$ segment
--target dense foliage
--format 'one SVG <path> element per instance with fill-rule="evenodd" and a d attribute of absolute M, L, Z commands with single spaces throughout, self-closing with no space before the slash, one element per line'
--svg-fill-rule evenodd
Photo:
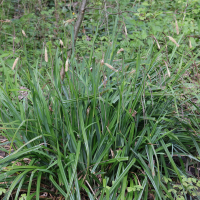
<path fill-rule="evenodd" d="M 200 186 L 198 167 L 200 159 L 199 115 L 200 111 L 199 106 L 200 102 L 199 89 L 200 78 L 199 69 L 199 49 L 200 21 L 198 17 L 200 10 L 200 4 L 198 0 L 155 1 L 125 0 L 121 1 L 107 0 L 103 1 L 97 0 L 88 2 L 84 18 L 75 47 L 73 47 L 74 30 L 73 26 L 78 14 L 78 8 L 81 2 L 75 2 L 46 0 L 42 1 L 34 0 L 8 0 L 2 2 L 0 7 L 1 19 L 0 38 L 1 42 L 0 59 L 0 134 L 6 138 L 0 145 L 0 150 L 6 152 L 6 156 L 0 159 L 0 194 L 4 200 L 12 197 L 16 199 L 39 199 L 43 197 L 51 199 L 55 197 L 69 199 L 136 199 L 176 199 L 199 198 L 198 190 Z M 68 51 L 72 46 L 72 56 L 68 57 Z M 190 169 L 195 169 L 193 174 Z"/>

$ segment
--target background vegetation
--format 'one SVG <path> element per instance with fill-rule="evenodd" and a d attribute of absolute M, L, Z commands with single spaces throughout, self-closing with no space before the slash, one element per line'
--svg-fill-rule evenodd
<path fill-rule="evenodd" d="M 199 199 L 199 163 L 200 159 L 199 116 L 200 95 L 199 90 L 200 76 L 199 72 L 200 4 L 198 0 L 165 0 L 161 1 L 153 0 L 125 0 L 121 1 L 107 0 L 88 1 L 84 16 L 75 46 L 74 45 L 74 25 L 79 14 L 80 1 L 74 2 L 63 0 L 7 0 L 0 3 L 1 24 L 0 29 L 1 48 L 0 53 L 0 132 L 3 137 L 0 144 L 1 151 L 6 153 L 0 160 L 0 194 L 3 199 L 38 199 L 42 198 L 51 199 L 144 199 Z"/>

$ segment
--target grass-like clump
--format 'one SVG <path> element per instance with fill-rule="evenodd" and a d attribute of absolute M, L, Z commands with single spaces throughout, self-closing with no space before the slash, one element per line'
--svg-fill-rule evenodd
<path fill-rule="evenodd" d="M 7 154 L 0 159 L 0 196 L 3 200 L 16 199 L 25 200 L 42 198 L 51 199 L 68 199 L 72 200 L 91 199 L 107 200 L 174 199 L 178 200 L 190 198 L 199 198 L 198 190 L 200 186 L 198 167 L 200 159 L 199 116 L 198 93 L 195 89 L 191 92 L 188 88 L 194 88 L 192 84 L 188 86 L 186 81 L 191 81 L 190 73 L 198 70 L 196 62 L 200 56 L 197 48 L 187 52 L 184 34 L 180 35 L 176 20 L 177 39 L 164 35 L 166 39 L 161 42 L 152 34 L 150 39 L 145 35 L 137 41 L 131 41 L 126 30 L 126 40 L 120 43 L 118 27 L 126 26 L 117 19 L 108 28 L 109 36 L 103 36 L 98 38 L 99 30 L 103 32 L 100 25 L 95 23 L 96 31 L 92 29 L 93 36 L 85 41 L 79 36 L 76 44 L 67 45 L 70 39 L 67 31 L 71 31 L 71 42 L 74 38 L 74 31 L 72 27 L 63 28 L 62 34 L 66 37 L 55 41 L 50 39 L 39 49 L 40 37 L 34 47 L 30 38 L 22 31 L 23 37 L 22 48 L 16 51 L 18 56 L 10 61 L 5 57 L 10 56 L 5 47 L 5 53 L 0 58 L 0 72 L 1 76 L 0 91 L 0 134 L 6 138 L 0 145 L 0 149 Z M 149 20 L 147 15 L 144 15 L 144 6 L 151 5 L 143 3 L 141 12 L 138 16 L 140 20 Z M 51 16 L 52 9 L 41 14 Z M 196 173 L 192 174 L 190 169 L 191 165 Z M 88 43 L 87 52 L 79 49 L 85 48 Z M 138 48 L 132 52 L 133 44 Z M 197 78 L 193 83 L 198 83 L 198 73 Z M 70 47 L 71 55 L 67 56 Z M 58 28 L 58 23 L 55 18 L 55 23 Z M 127 48 L 120 48 L 125 46 L 127 41 Z M 45 33 L 46 29 L 40 29 Z"/>

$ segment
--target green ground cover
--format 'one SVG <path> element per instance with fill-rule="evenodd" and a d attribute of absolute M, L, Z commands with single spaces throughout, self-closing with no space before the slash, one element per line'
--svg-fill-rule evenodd
<path fill-rule="evenodd" d="M 74 23 L 79 14 L 78 9 L 80 3 L 64 1 L 8 0 L 1 3 L 0 12 L 1 16 L 0 37 L 1 44 L 0 57 L 0 133 L 5 139 L 0 145 L 0 150 L 7 154 L 0 159 L 0 194 L 3 199 L 61 199 L 126 199 L 130 200 L 149 199 L 198 199 L 200 184 L 198 170 L 200 158 L 199 116 L 200 95 L 199 90 L 200 76 L 199 72 L 200 54 L 199 49 L 200 21 L 199 17 L 200 3 L 194 0 L 158 1 L 154 0 L 144 1 L 137 0 L 133 1 L 128 0 L 120 1 L 107 0 L 103 1 L 89 1 L 85 13 L 75 46 L 73 46 L 74 36 Z M 72 45 L 72 55 L 67 56 Z"/>

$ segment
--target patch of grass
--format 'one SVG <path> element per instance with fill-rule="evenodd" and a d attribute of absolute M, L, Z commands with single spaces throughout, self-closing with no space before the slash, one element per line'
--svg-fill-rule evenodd
<path fill-rule="evenodd" d="M 136 199 L 186 199 L 186 195 L 193 197 L 199 194 L 195 192 L 199 184 L 194 176 L 188 173 L 188 166 L 193 164 L 197 167 L 200 155 L 199 140 L 199 100 L 198 89 L 195 85 L 198 81 L 198 65 L 199 51 L 195 49 L 199 38 L 191 38 L 194 48 L 189 48 L 183 34 L 174 36 L 169 24 L 172 12 L 180 3 L 174 2 L 165 5 L 170 13 L 158 13 L 161 3 L 154 5 L 147 2 L 139 2 L 133 9 L 130 3 L 121 0 L 118 8 L 123 10 L 127 7 L 127 13 L 108 16 L 92 10 L 87 14 L 84 22 L 89 28 L 84 36 L 86 40 L 82 40 L 80 35 L 66 67 L 68 42 L 72 41 L 73 33 L 72 25 L 62 26 L 63 15 L 60 11 L 62 3 L 56 9 L 50 5 L 46 5 L 47 1 L 41 5 L 36 1 L 36 7 L 42 6 L 39 14 L 29 15 L 31 12 L 24 13 L 22 18 L 13 20 L 13 27 L 4 24 L 3 29 L 12 32 L 17 28 L 15 41 L 11 36 L 2 34 L 4 51 L 0 58 L 1 69 L 0 102 L 0 130 L 2 135 L 7 138 L 7 142 L 0 144 L 0 149 L 8 155 L 0 160 L 0 195 L 5 200 L 11 197 L 15 199 L 40 199 L 44 194 L 48 198 L 58 197 L 68 199 Z M 183 26 L 187 28 L 192 20 L 186 16 Z M 103 25 L 95 23 L 103 16 L 107 22 Z M 20 32 L 25 23 L 27 38 Z M 113 6 L 116 2 L 111 2 L 105 12 L 114 11 L 109 6 Z M 32 26 L 38 20 L 40 21 L 35 33 Z M 161 22 L 167 26 L 162 37 Z M 190 34 L 197 30 L 196 18 L 193 31 L 186 33 Z M 193 2 L 186 7 L 190 9 L 195 7 Z M 51 33 L 59 26 L 59 33 Z M 130 26 L 133 15 L 135 26 Z M 12 4 L 11 9 L 15 9 L 17 4 Z M 104 4 L 97 2 L 100 9 Z M 128 28 L 128 35 L 122 33 Z M 69 10 L 67 18 L 73 14 Z M 63 66 L 66 70 L 60 75 Z M 90 13 L 95 21 L 90 20 Z M 61 37 L 63 45 L 58 42 Z M 183 12 L 177 18 L 182 18 Z M 144 28 L 145 22 L 149 27 Z M 156 30 L 161 34 L 155 35 Z M 130 14 L 133 10 L 138 12 Z M 151 34 L 152 39 L 146 35 Z M 179 188 L 176 193 L 174 188 Z M 132 36 L 133 27 L 135 32 Z M 44 40 L 49 41 L 41 44 Z M 37 39 L 35 44 L 33 38 Z"/>
<path fill-rule="evenodd" d="M 199 150 L 198 144 L 199 140 L 197 127 L 198 119 L 194 113 L 191 117 L 189 112 L 180 113 L 181 105 L 181 95 L 178 91 L 180 77 L 195 59 L 189 60 L 186 65 L 175 65 L 169 76 L 165 65 L 162 69 L 162 76 L 158 71 L 165 56 L 161 51 L 154 56 L 153 49 L 153 43 L 149 48 L 148 54 L 142 59 L 139 52 L 136 57 L 130 58 L 130 63 L 124 63 L 123 59 L 119 61 L 114 61 L 117 47 L 113 40 L 113 45 L 106 50 L 104 62 L 97 62 L 93 59 L 84 58 L 82 62 L 78 63 L 73 55 L 70 61 L 69 71 L 65 72 L 65 78 L 62 82 L 60 75 L 61 63 L 59 48 L 54 58 L 54 66 L 50 61 L 45 64 L 42 72 L 37 63 L 31 65 L 27 62 L 22 69 L 16 68 L 14 77 L 9 76 L 4 65 L 4 61 L 0 60 L 4 68 L 4 74 L 6 81 L 0 89 L 1 111 L 1 127 L 2 133 L 10 142 L 10 150 L 8 156 L 0 160 L 1 170 L 0 177 L 1 187 L 9 189 L 6 193 L 4 199 L 8 199 L 14 192 L 16 200 L 23 189 L 28 198 L 35 195 L 37 200 L 43 192 L 47 192 L 52 195 L 63 196 L 70 199 L 80 199 L 84 192 L 90 199 L 98 198 L 103 199 L 124 199 L 141 198 L 152 194 L 159 199 L 174 198 L 169 191 L 172 185 L 163 181 L 163 178 L 172 178 L 176 183 L 178 179 L 182 185 L 182 176 L 188 176 L 184 166 L 175 163 L 174 156 L 184 156 L 200 162 L 195 155 Z M 26 87 L 22 90 L 27 92 L 19 99 L 20 86 Z M 175 45 L 173 52 L 177 57 Z M 107 67 L 104 63 L 108 63 L 111 67 Z"/>

